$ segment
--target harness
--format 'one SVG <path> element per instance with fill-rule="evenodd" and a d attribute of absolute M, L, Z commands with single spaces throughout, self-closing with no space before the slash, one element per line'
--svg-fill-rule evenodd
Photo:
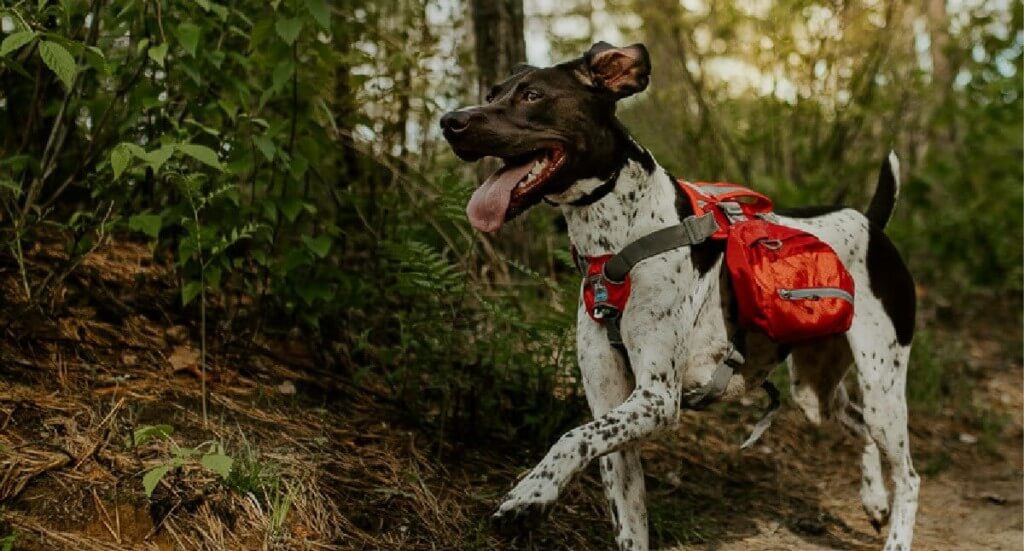
<path fill-rule="evenodd" d="M 629 362 L 621 334 L 621 316 L 628 301 L 631 287 L 629 273 L 635 265 L 647 259 L 681 247 L 696 245 L 710 239 L 720 240 L 727 237 L 730 225 L 756 218 L 771 219 L 772 202 L 768 197 L 743 187 L 725 183 L 692 183 L 680 180 L 676 183 L 689 198 L 694 214 L 683 219 L 680 224 L 659 230 L 638 239 L 613 255 L 583 257 L 572 247 L 573 257 L 584 277 L 583 298 L 589 317 L 605 327 L 610 344 Z M 718 400 L 724 393 L 734 370 L 745 361 L 731 341 L 727 354 L 715 369 L 709 382 L 684 394 L 680 404 L 685 409 L 701 410 Z M 772 383 L 766 380 L 761 384 L 771 401 L 741 448 L 745 449 L 757 441 L 769 425 L 780 404 L 779 393 Z"/>

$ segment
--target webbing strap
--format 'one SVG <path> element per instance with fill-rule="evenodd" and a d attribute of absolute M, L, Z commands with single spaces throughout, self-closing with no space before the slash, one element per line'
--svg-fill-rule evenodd
<path fill-rule="evenodd" d="M 780 405 L 780 392 L 770 381 L 766 380 L 762 383 L 762 387 L 769 396 L 770 402 L 757 423 L 756 423 L 752 432 L 740 447 L 741 449 L 746 449 L 758 441 L 763 434 L 771 425 L 773 418 L 779 409 Z"/>
<path fill-rule="evenodd" d="M 708 406 L 723 394 L 733 373 L 733 367 L 723 360 L 716 368 L 710 381 L 704 385 L 684 394 L 681 402 L 681 406 L 688 409 L 699 410 Z"/>
<path fill-rule="evenodd" d="M 690 216 L 684 219 L 680 224 L 659 230 L 645 236 L 629 244 L 607 262 L 604 268 L 604 276 L 609 280 L 616 283 L 621 282 L 636 264 L 646 259 L 680 247 L 696 244 L 704 241 L 718 230 L 719 226 L 713 214 L 709 212 L 701 216 Z"/>

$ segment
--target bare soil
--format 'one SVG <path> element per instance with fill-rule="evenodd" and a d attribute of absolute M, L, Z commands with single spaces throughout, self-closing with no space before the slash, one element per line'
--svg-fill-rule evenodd
<path fill-rule="evenodd" d="M 302 344 L 286 338 L 239 342 L 221 337 L 212 346 L 206 373 L 210 394 L 208 423 L 201 416 L 199 334 L 194 322 L 175 313 L 176 288 L 167 269 L 153 264 L 145 246 L 120 243 L 97 252 L 65 281 L 47 309 L 26 306 L 15 270 L 6 265 L 0 273 L 0 296 L 7 296 L 0 323 L 5 333 L 0 345 L 0 540 L 13 533 L 15 549 L 607 549 L 613 546 L 596 470 L 592 468 L 571 485 L 548 519 L 531 530 L 501 535 L 485 522 L 503 493 L 545 452 L 495 438 L 439 443 L 432 432 L 403 417 L 371 381 L 357 387 L 322 369 Z M 788 407 L 754 450 L 741 453 L 737 446 L 757 417 L 756 408 L 717 406 L 707 412 L 686 412 L 678 428 L 644 444 L 653 541 L 662 550 L 880 549 L 883 539 L 869 525 L 859 505 L 859 447 L 834 425 L 810 426 L 800 413 Z M 969 394 L 957 404 L 912 413 L 912 449 L 923 480 L 915 549 L 1024 549 L 1022 513 L 1022 379 L 1019 326 L 1001 334 L 974 325 L 944 335 L 972 341 L 962 386 Z M 177 446 L 209 446 L 218 441 L 248 476 L 226 481 L 194 460 L 170 470 L 149 498 L 143 493 L 142 474 L 168 461 Z M 132 445 L 135 429 L 160 423 L 174 427 L 170 436 Z M 31 258 L 38 266 L 54 262 L 59 254 L 42 247 Z"/>

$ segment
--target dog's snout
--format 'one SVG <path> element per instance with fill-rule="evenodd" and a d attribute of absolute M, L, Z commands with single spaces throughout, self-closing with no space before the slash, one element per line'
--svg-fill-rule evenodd
<path fill-rule="evenodd" d="M 472 115 L 469 111 L 463 110 L 448 112 L 441 118 L 440 123 L 443 130 L 456 133 L 461 132 L 467 129 L 471 121 Z"/>

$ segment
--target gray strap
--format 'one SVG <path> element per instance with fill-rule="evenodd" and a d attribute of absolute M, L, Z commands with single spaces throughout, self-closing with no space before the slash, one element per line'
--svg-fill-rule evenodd
<path fill-rule="evenodd" d="M 730 379 L 735 369 L 743 364 L 745 360 L 733 342 L 730 342 L 726 354 L 713 373 L 710 381 L 706 384 L 690 391 L 683 395 L 681 402 L 681 407 L 697 410 L 703 409 L 721 397 L 726 390 Z"/>
<path fill-rule="evenodd" d="M 780 395 L 778 390 L 771 382 L 766 380 L 762 383 L 762 387 L 766 392 L 770 398 L 770 402 L 749 436 L 740 447 L 741 450 L 748 448 L 758 441 L 765 431 L 771 426 L 772 420 L 779 409 L 780 405 Z"/>
<path fill-rule="evenodd" d="M 713 213 L 709 212 L 701 216 L 690 216 L 683 220 L 680 224 L 659 230 L 645 236 L 631 243 L 607 262 L 604 268 L 604 277 L 613 282 L 622 282 L 631 269 L 638 263 L 646 259 L 680 247 L 699 243 L 705 240 L 719 229 Z"/>
<path fill-rule="evenodd" d="M 614 347 L 623 347 L 621 332 L 621 316 L 617 315 L 612 318 L 605 318 L 604 323 L 609 343 Z"/>
<path fill-rule="evenodd" d="M 683 395 L 681 405 L 685 408 L 697 410 L 703 409 L 723 394 L 733 373 L 733 367 L 725 362 L 721 362 L 716 368 L 712 376 L 711 381 L 706 384 Z"/>
<path fill-rule="evenodd" d="M 730 201 L 725 201 L 718 203 L 718 206 L 725 215 L 731 224 L 735 224 L 747 220 L 747 218 L 743 212 L 742 208 L 738 202 Z"/>

